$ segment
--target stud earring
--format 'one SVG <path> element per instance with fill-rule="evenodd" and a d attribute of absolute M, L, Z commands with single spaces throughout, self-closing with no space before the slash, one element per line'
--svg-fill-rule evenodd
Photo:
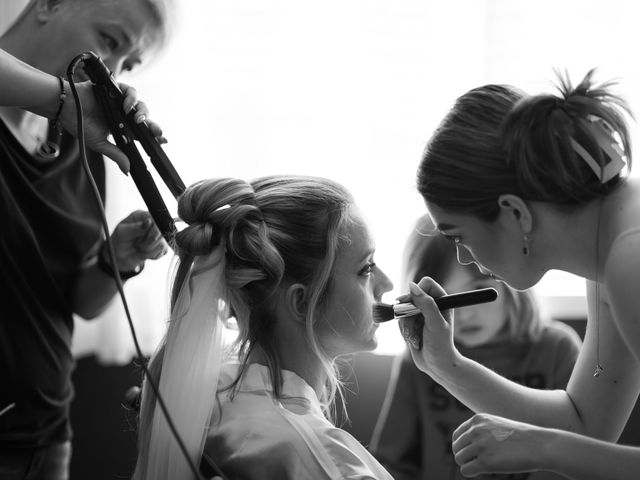
<path fill-rule="evenodd" d="M 530 252 L 529 243 L 529 239 L 527 234 L 525 232 L 523 235 L 523 242 L 522 251 L 524 256 L 529 256 Z"/>

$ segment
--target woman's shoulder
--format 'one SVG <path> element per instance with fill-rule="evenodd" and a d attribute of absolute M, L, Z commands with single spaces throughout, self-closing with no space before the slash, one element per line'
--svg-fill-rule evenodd
<path fill-rule="evenodd" d="M 604 277 L 605 283 L 615 290 L 622 286 L 633 284 L 637 284 L 640 279 L 640 211 L 638 215 L 637 225 L 628 226 L 617 234 L 609 246 L 609 250 L 604 267 Z"/>
<path fill-rule="evenodd" d="M 246 402 L 247 396 L 244 402 L 231 402 L 224 405 L 221 421 L 211 424 L 204 451 L 214 459 L 218 459 L 220 466 L 230 477 L 245 478 L 264 478 L 301 479 L 343 478 L 352 466 L 358 465 L 367 470 L 377 465 L 351 435 L 322 417 L 311 413 L 301 415 L 281 406 L 266 397 L 262 397 L 260 402 Z"/>
<path fill-rule="evenodd" d="M 605 229 L 603 239 L 608 239 L 610 253 L 621 248 L 623 249 L 629 246 L 629 242 L 636 242 L 640 241 L 640 179 L 628 179 L 619 191 L 613 194 L 611 204 L 602 213 L 610 217 L 607 221 L 602 221 Z"/>
<path fill-rule="evenodd" d="M 300 455 L 301 439 L 297 432 L 276 407 L 267 393 L 263 395 L 244 395 L 240 393 L 231 400 L 222 402 L 220 417 L 213 420 L 206 439 L 205 450 L 212 458 L 219 459 L 223 470 L 246 471 L 251 469 L 252 462 L 258 462 L 261 458 L 263 463 L 271 460 L 284 464 L 288 463 L 291 457 Z"/>

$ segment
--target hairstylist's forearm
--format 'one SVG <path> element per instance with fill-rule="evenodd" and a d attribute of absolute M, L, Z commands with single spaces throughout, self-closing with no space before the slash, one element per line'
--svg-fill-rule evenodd
<path fill-rule="evenodd" d="M 582 433 L 582 423 L 568 394 L 563 390 L 542 390 L 526 387 L 509 380 L 480 364 L 461 355 L 457 354 L 448 364 L 442 365 L 435 371 L 430 372 L 433 378 L 464 404 L 476 413 L 489 413 L 519 421 L 551 428 L 556 428 Z"/>
<path fill-rule="evenodd" d="M 117 292 L 117 287 L 113 278 L 109 276 L 94 263 L 82 270 L 75 284 L 73 295 L 73 309 L 75 313 L 87 320 L 93 319 L 103 312 L 113 299 Z"/>
<path fill-rule="evenodd" d="M 0 105 L 23 108 L 32 112 L 49 118 L 54 116 L 58 108 L 60 89 L 58 80 L 53 76 L 32 67 L 6 52 L 0 49 Z"/>

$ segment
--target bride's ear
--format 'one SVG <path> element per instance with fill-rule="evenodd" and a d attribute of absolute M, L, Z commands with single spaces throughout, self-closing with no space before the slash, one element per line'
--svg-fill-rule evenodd
<path fill-rule="evenodd" d="M 285 307 L 290 316 L 303 322 L 306 316 L 308 303 L 306 298 L 307 292 L 307 288 L 303 285 L 299 283 L 293 283 L 286 289 L 284 301 L 285 301 Z"/>

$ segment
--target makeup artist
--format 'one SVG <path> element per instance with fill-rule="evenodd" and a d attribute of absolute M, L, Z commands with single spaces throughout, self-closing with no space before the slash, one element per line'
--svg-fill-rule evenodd
<path fill-rule="evenodd" d="M 411 286 L 411 300 L 420 307 L 426 320 L 422 332 L 425 346 L 419 351 L 409 345 L 415 364 L 478 414 L 458 427 L 453 434 L 453 452 L 464 476 L 472 477 L 485 473 L 506 473 L 547 470 L 578 480 L 637 480 L 640 470 L 640 448 L 616 444 L 640 393 L 640 181 L 626 177 L 631 166 L 629 132 L 624 118 L 630 111 L 622 99 L 612 93 L 611 83 L 596 84 L 591 70 L 575 88 L 567 77 L 560 77 L 560 95 L 528 95 L 509 85 L 488 85 L 471 90 L 459 98 L 428 143 L 418 171 L 418 186 L 436 228 L 456 245 L 460 263 L 475 263 L 481 270 L 519 290 L 534 286 L 549 269 L 559 269 L 586 278 L 588 318 L 583 347 L 565 390 L 542 391 L 521 386 L 462 356 L 453 343 L 453 316 L 448 312 L 441 316 L 432 299 L 443 294 L 443 289 L 428 277 Z M 416 325 L 408 321 L 402 327 L 409 336 Z"/>
<path fill-rule="evenodd" d="M 533 290 L 518 291 L 480 271 L 473 265 L 458 264 L 455 244 L 440 235 L 426 235 L 434 227 L 426 213 L 416 223 L 406 242 L 402 265 L 402 284 L 406 285 L 411 281 L 417 282 L 428 275 L 450 292 L 461 292 L 481 288 L 495 288 L 499 296 L 494 302 L 455 309 L 454 344 L 461 354 L 520 384 L 539 389 L 558 389 L 566 387 L 578 355 L 581 343 L 580 337 L 572 327 L 550 318 L 542 312 Z M 474 414 L 452 396 L 439 384 L 416 368 L 410 353 L 407 349 L 394 360 L 386 396 L 368 448 L 393 476 L 395 480 L 441 479 L 460 480 L 461 476 L 451 449 L 451 435 L 458 426 Z M 562 477 L 550 472 L 480 476 L 484 480 L 558 480 Z"/>

